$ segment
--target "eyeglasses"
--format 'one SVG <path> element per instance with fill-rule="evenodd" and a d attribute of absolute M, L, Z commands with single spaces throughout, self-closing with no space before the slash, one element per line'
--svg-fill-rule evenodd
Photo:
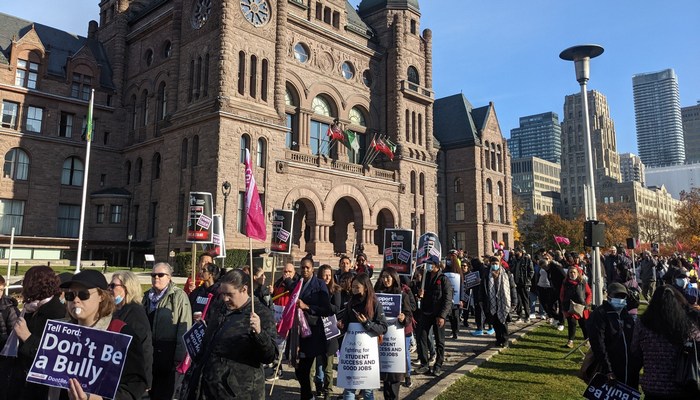
<path fill-rule="evenodd" d="M 65 292 L 64 296 L 67 301 L 74 301 L 76 297 L 83 301 L 87 300 L 91 297 L 91 293 L 87 290 L 80 290 L 82 291 L 75 292 L 69 291 Z"/>
<path fill-rule="evenodd" d="M 113 289 L 112 290 L 116 287 L 124 287 L 124 285 L 120 284 L 111 283 L 108 285 L 109 289 Z"/>
<path fill-rule="evenodd" d="M 169 274 L 160 272 L 162 273 L 152 273 L 149 275 L 153 278 L 157 278 L 155 277 L 162 278 L 165 276 L 169 276 Z"/>

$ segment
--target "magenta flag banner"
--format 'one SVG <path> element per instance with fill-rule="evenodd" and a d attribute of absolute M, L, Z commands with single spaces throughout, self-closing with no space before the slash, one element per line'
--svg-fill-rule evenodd
<path fill-rule="evenodd" d="M 282 318 L 277 327 L 278 336 L 282 337 L 286 337 L 289 331 L 293 327 L 294 318 L 296 310 L 296 304 L 299 297 L 302 286 L 302 279 L 299 279 L 290 299 L 289 303 L 286 305 L 282 314 Z"/>
<path fill-rule="evenodd" d="M 266 226 L 265 217 L 252 168 L 250 158 L 250 152 L 246 148 L 245 163 L 245 180 L 246 184 L 245 191 L 245 198 L 246 220 L 245 226 L 246 232 L 246 236 L 262 241 L 266 241 Z"/>
<path fill-rule="evenodd" d="M 554 236 L 555 242 L 560 244 L 569 245 L 570 245 L 570 241 L 568 238 L 561 236 Z"/>

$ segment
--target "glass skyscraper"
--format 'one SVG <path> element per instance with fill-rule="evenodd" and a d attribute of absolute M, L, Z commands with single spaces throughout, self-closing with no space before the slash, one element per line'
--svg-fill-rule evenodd
<path fill-rule="evenodd" d="M 685 160 L 685 153 L 679 91 L 677 76 L 672 68 L 657 72 L 640 74 L 633 76 L 633 88 L 638 150 L 641 159 L 645 166 L 650 167 L 669 165 L 683 164 Z"/>
<path fill-rule="evenodd" d="M 559 164 L 561 161 L 561 128 L 558 115 L 553 112 L 547 112 L 539 114 L 522 117 L 519 120 L 519 127 L 511 130 L 511 137 L 508 141 L 508 146 L 513 159 L 517 158 L 538 157 L 547 161 Z"/>

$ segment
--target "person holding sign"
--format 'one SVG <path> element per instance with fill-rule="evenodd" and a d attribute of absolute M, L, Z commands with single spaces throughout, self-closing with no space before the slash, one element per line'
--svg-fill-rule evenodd
<path fill-rule="evenodd" d="M 360 323 L 365 331 L 373 335 L 380 336 L 386 333 L 388 325 L 382 307 L 377 298 L 369 277 L 366 273 L 360 273 L 352 280 L 352 297 L 346 306 L 346 312 L 343 320 L 338 323 L 341 330 L 345 331 L 351 323 Z M 355 400 L 356 389 L 345 389 L 343 393 L 343 400 Z M 364 400 L 374 400 L 374 394 L 373 389 L 360 389 L 363 395 Z"/>
<path fill-rule="evenodd" d="M 384 383 L 383 388 L 384 400 L 394 400 L 399 398 L 399 392 L 401 383 L 405 376 L 405 380 L 406 386 L 411 387 L 410 374 L 410 354 L 409 350 L 411 338 L 410 334 L 406 328 L 412 327 L 413 319 L 413 312 L 415 308 L 415 301 L 411 299 L 413 297 L 410 290 L 403 290 L 396 269 L 389 267 L 385 267 L 381 272 L 377 283 L 375 289 L 377 293 L 396 294 L 401 294 L 401 310 L 395 321 L 396 326 L 405 330 L 405 339 L 406 367 L 406 374 L 394 373 L 382 373 L 381 377 Z"/>
<path fill-rule="evenodd" d="M 68 322 L 95 329 L 114 331 L 133 337 L 138 337 L 133 329 L 122 321 L 112 317 L 116 307 L 114 298 L 108 289 L 108 284 L 103 274 L 96 270 L 87 269 L 74 275 L 70 281 L 61 284 L 61 288 L 67 289 L 64 293 L 70 318 Z M 144 366 L 143 349 L 139 340 L 131 340 L 129 345 L 115 398 L 120 399 L 139 399 L 145 394 L 147 387 L 147 379 Z M 72 377 L 69 381 L 68 397 L 72 400 L 100 400 L 100 396 L 86 394 L 79 380 Z"/>
<path fill-rule="evenodd" d="M 172 267 L 167 263 L 161 262 L 154 265 L 151 275 L 153 287 L 145 293 L 143 301 L 151 326 L 154 352 L 153 359 L 153 383 L 149 394 L 152 400 L 171 400 L 176 390 L 180 385 L 182 375 L 177 372 L 176 368 L 184 359 L 186 355 L 186 349 L 182 337 L 192 325 L 192 314 L 189 300 L 185 292 L 172 283 L 171 278 L 173 272 Z"/>
<path fill-rule="evenodd" d="M 207 263 L 199 269 L 198 273 L 202 280 L 202 284 L 196 287 L 189 295 L 189 299 L 191 307 L 193 321 L 199 321 L 202 317 L 202 313 L 209 300 L 209 294 L 213 294 L 214 298 L 218 293 L 219 285 L 216 281 L 220 275 L 220 269 L 215 263 Z"/>
<path fill-rule="evenodd" d="M 326 352 L 316 357 L 316 371 L 315 375 L 316 395 L 326 398 L 331 396 L 333 384 L 333 368 L 335 359 L 335 355 L 339 348 L 338 337 L 330 338 L 326 337 Z M 343 309 L 344 305 L 342 302 L 341 290 L 340 286 L 335 283 L 333 279 L 332 269 L 330 265 L 324 264 L 319 267 L 317 274 L 317 278 L 324 282 L 327 286 L 330 296 L 331 311 L 335 316 Z"/>
<path fill-rule="evenodd" d="M 261 303 L 255 296 L 251 297 L 250 277 L 241 270 L 233 270 L 221 278 L 219 292 L 222 301 L 218 309 L 213 309 L 206 319 L 209 324 L 205 332 L 200 352 L 193 356 L 193 364 L 187 374 L 181 399 L 192 400 L 221 400 L 238 398 L 247 399 L 265 399 L 265 378 L 263 365 L 271 363 L 276 359 L 277 347 L 275 340 L 276 328 L 272 311 Z M 256 303 L 252 312 L 252 301 Z"/>

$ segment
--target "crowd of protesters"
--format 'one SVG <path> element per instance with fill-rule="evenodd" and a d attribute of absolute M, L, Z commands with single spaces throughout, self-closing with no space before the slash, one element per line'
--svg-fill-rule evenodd
<path fill-rule="evenodd" d="M 700 341 L 697 258 L 663 257 L 644 251 L 633 260 L 613 246 L 601 257 L 607 297 L 600 307 L 592 307 L 592 266 L 586 254 L 541 250 L 529 255 L 521 248 L 510 250 L 496 249 L 492 255 L 470 257 L 460 250 L 451 250 L 443 260 L 433 258 L 417 268 L 412 277 L 388 266 L 376 272 L 364 253 L 354 259 L 341 255 L 336 269 L 326 263 L 318 266 L 310 253 L 298 263 L 285 263 L 280 278 L 267 285 L 264 270 L 259 267 L 221 271 L 208 254 L 199 256 L 196 279 L 188 279 L 183 290 L 172 282 L 173 269 L 168 263 L 156 263 L 151 273 L 152 287 L 143 294 L 137 276 L 129 271 L 114 272 L 109 285 L 104 275 L 94 270 L 59 276 L 48 266 L 31 267 L 24 276 L 21 313 L 15 298 L 0 295 L 0 345 L 4 352 L 9 342 L 16 342 L 16 357 L 0 356 L 1 399 L 99 399 L 85 393 L 76 378 L 71 379 L 68 389 L 53 388 L 24 381 L 37 353 L 45 322 L 53 319 L 132 336 L 115 398 L 188 399 L 265 398 L 265 382 L 273 382 L 281 372 L 278 363 L 285 359 L 294 369 L 302 400 L 333 397 L 374 399 L 374 387 L 335 390 L 336 359 L 348 326 L 358 323 L 364 333 L 381 338 L 393 324 L 405 332 L 405 372 L 381 372 L 383 398 L 400 399 L 400 387 L 412 387 L 411 374 L 442 375 L 444 370 L 447 321 L 453 340 L 460 338 L 460 325 L 476 336 L 493 335 L 495 346 L 508 347 L 509 325 L 542 319 L 561 332 L 568 327 L 564 348 L 575 348 L 576 331 L 580 328 L 589 352 L 582 368 L 582 377 L 589 380 L 594 371 L 643 391 L 647 399 L 666 398 L 697 398 L 698 393 L 675 383 L 677 362 L 688 342 Z M 189 356 L 181 338 L 193 323 L 205 323 L 202 350 Z M 298 286 L 298 316 L 289 335 L 278 337 L 279 316 L 288 307 Z M 401 295 L 398 318 L 386 318 L 377 294 Z M 342 336 L 327 339 L 323 321 L 334 315 Z M 636 315 L 641 297 L 649 303 L 646 312 Z M 0 291 L 7 284 L 0 276 Z"/>

